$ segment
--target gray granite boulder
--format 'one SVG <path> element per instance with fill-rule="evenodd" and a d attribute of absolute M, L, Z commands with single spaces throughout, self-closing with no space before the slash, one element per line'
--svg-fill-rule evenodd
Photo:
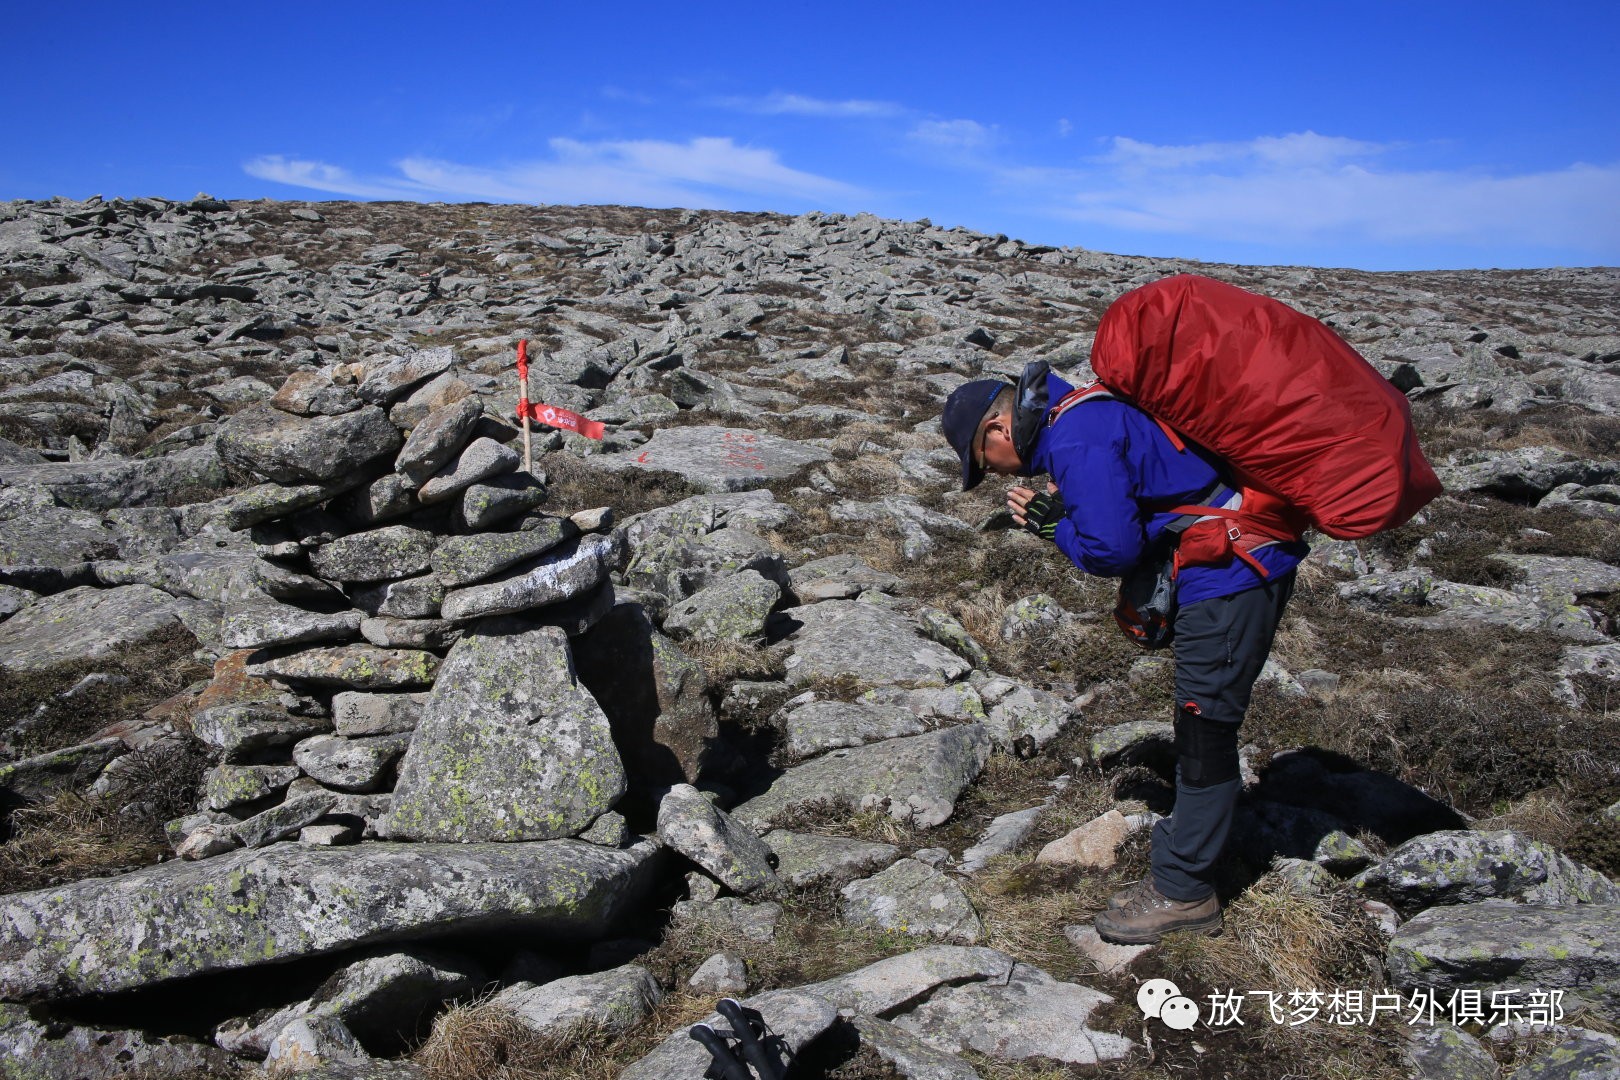
<path fill-rule="evenodd" d="M 980 774 L 990 755 L 992 741 L 982 725 L 972 724 L 856 748 L 836 750 L 784 772 L 765 793 L 735 808 L 732 816 L 758 831 L 795 811 L 828 801 L 856 810 L 882 808 L 896 819 L 927 828 L 947 821 L 960 794 Z"/>
<path fill-rule="evenodd" d="M 565 840 L 522 844 L 368 844 L 336 848 L 283 845 L 191 863 L 170 862 L 116 877 L 0 897 L 0 996 L 15 1001 L 110 992 L 216 971 L 235 970 L 388 941 L 461 931 L 504 930 L 579 939 L 603 934 L 650 882 L 656 848 L 647 843 L 619 851 Z"/>
<path fill-rule="evenodd" d="M 1526 447 L 1510 450 L 1479 449 L 1463 453 L 1463 463 L 1437 467 L 1436 472 L 1447 491 L 1471 491 L 1484 492 L 1515 501 L 1536 501 L 1561 485 L 1569 483 L 1588 485 L 1613 483 L 1620 479 L 1620 461 L 1601 461 L 1546 447 Z"/>
<path fill-rule="evenodd" d="M 359 473 L 392 460 L 403 442 L 402 436 L 379 407 L 367 407 L 338 415 L 300 417 L 261 403 L 239 411 L 221 424 L 215 444 L 220 459 L 226 464 L 283 485 L 319 484 Z"/>
<path fill-rule="evenodd" d="M 771 850 L 754 834 L 737 826 L 728 814 L 714 805 L 690 784 L 674 785 L 660 802 L 657 819 L 658 836 L 665 844 L 693 861 L 735 893 L 767 895 L 777 890 L 779 883 L 770 863 Z"/>
<path fill-rule="evenodd" d="M 231 835 L 241 845 L 250 849 L 263 847 L 298 835 L 302 829 L 315 823 L 334 809 L 339 798 L 335 793 L 326 791 L 312 791 L 301 794 L 292 794 L 283 802 L 239 822 L 231 827 Z"/>
<path fill-rule="evenodd" d="M 776 874 L 782 880 L 795 888 L 825 882 L 841 885 L 853 879 L 877 872 L 892 864 L 900 855 L 899 849 L 892 845 L 841 837 L 774 829 L 761 838 L 777 858 Z"/>
<path fill-rule="evenodd" d="M 225 604 L 221 630 L 221 644 L 230 649 L 255 648 L 326 641 L 350 640 L 358 635 L 363 615 L 357 611 L 322 613 L 265 599 L 254 601 L 238 601 Z"/>
<path fill-rule="evenodd" d="M 1072 711 L 1067 701 L 1055 694 L 1000 677 L 987 680 L 977 689 L 988 712 L 984 723 L 998 749 L 1008 752 L 1030 752 L 1044 746 L 1060 735 L 1072 720 Z"/>
<path fill-rule="evenodd" d="M 324 717 L 295 715 L 267 701 L 213 706 L 198 711 L 191 719 L 192 733 L 204 743 L 221 751 L 226 761 L 241 761 L 273 747 L 290 745 L 310 736 L 331 731 L 332 722 Z"/>
<path fill-rule="evenodd" d="M 405 690 L 420 689 L 433 683 L 441 661 L 437 656 L 421 650 L 387 649 L 359 644 L 307 650 L 284 656 L 258 659 L 247 666 L 247 674 L 258 677 L 344 690 Z"/>
<path fill-rule="evenodd" d="M 397 580 L 420 574 L 427 570 L 440 539 L 427 530 L 405 525 L 393 525 L 342 537 L 315 549 L 310 555 L 310 565 L 316 573 L 327 580 L 360 583 Z"/>
<path fill-rule="evenodd" d="M 360 400 L 373 405 L 388 405 L 403 398 L 417 386 L 449 370 L 454 362 L 454 352 L 448 345 L 414 351 L 407 356 L 378 358 L 368 362 L 367 371 L 356 390 Z"/>
<path fill-rule="evenodd" d="M 811 603 L 828 599 L 852 599 L 868 589 L 894 594 L 904 590 L 905 580 L 892 573 L 876 570 L 852 553 L 824 557 L 803 563 L 788 572 L 790 588 L 802 603 Z"/>
<path fill-rule="evenodd" d="M 76 660 L 96 659 L 116 654 L 182 625 L 182 612 L 190 609 L 191 603 L 146 585 L 137 584 L 108 589 L 81 587 L 39 599 L 0 624 L 0 667 L 16 671 L 37 670 Z"/>
<path fill-rule="evenodd" d="M 1550 846 L 1510 830 L 1449 830 L 1420 835 L 1391 850 L 1383 859 L 1353 879 L 1353 885 L 1408 911 L 1437 904 L 1471 903 L 1492 898 L 1505 898 L 1536 904 L 1620 904 L 1620 888 L 1598 872 L 1577 863 Z"/>
<path fill-rule="evenodd" d="M 0 764 L 0 797 L 8 801 L 14 799 L 30 802 L 45 801 L 67 792 L 82 791 L 89 787 L 112 761 L 128 752 L 129 748 L 119 738 L 106 738 L 48 752 L 17 761 Z"/>
<path fill-rule="evenodd" d="M 625 792 L 625 773 L 606 718 L 590 693 L 576 682 L 567 636 L 555 627 L 534 628 L 518 620 L 495 620 L 476 626 L 449 652 L 402 763 L 386 830 L 393 838 L 460 841 L 548 839 L 579 834 Z"/>
<path fill-rule="evenodd" d="M 968 674 L 973 666 L 966 660 L 923 635 L 916 621 L 906 615 L 870 604 L 846 601 L 831 601 L 784 610 L 783 617 L 800 626 L 789 636 L 794 650 L 787 660 L 787 681 L 800 687 L 817 681 L 850 677 L 869 686 L 944 686 Z"/>
<path fill-rule="evenodd" d="M 0 1076 L 25 1080 L 33 1078 L 82 1077 L 229 1075 L 235 1063 L 224 1051 L 181 1038 L 160 1038 L 132 1030 L 113 1030 L 34 1020 L 24 1006 L 0 1004 L 0 1047 L 4 1047 L 6 1059 L 0 1062 Z"/>
<path fill-rule="evenodd" d="M 1565 1037 L 1529 1056 L 1513 1073 L 1513 1080 L 1611 1080 L 1620 1075 L 1620 1038 L 1601 1032 L 1585 1029 L 1571 1029 Z"/>
<path fill-rule="evenodd" d="M 204 797 L 209 807 L 215 810 L 226 810 L 233 807 L 260 801 L 280 792 L 299 776 L 301 770 L 291 765 L 238 765 L 222 764 L 209 771 L 204 783 Z"/>
<path fill-rule="evenodd" d="M 870 1047 L 901 1076 L 909 1080 L 979 1080 L 980 1075 L 963 1057 L 937 1048 L 890 1022 L 870 1015 L 857 1015 L 849 1020 L 863 1046 Z"/>
<path fill-rule="evenodd" d="M 440 614 L 447 619 L 462 621 L 481 617 L 514 613 L 561 602 L 594 589 L 606 579 L 613 544 L 608 537 L 591 536 L 566 543 L 485 583 L 448 591 L 440 607 Z"/>
<path fill-rule="evenodd" d="M 1390 941 L 1386 955 L 1391 981 L 1402 989 L 1425 988 L 1446 992 L 1462 988 L 1517 990 L 1520 1003 L 1527 1003 L 1527 991 L 1565 991 L 1563 1008 L 1568 1013 L 1580 998 L 1611 1023 L 1620 1017 L 1620 904 L 1545 905 L 1492 902 L 1438 906 L 1423 910 L 1401 926 Z"/>
<path fill-rule="evenodd" d="M 387 649 L 423 649 L 431 651 L 449 650 L 462 635 L 462 630 L 458 625 L 447 620 L 430 618 L 405 619 L 375 616 L 362 619 L 359 633 L 370 644 Z"/>
<path fill-rule="evenodd" d="M 352 792 L 372 792 L 380 789 L 388 769 L 404 752 L 411 740 L 408 733 L 353 738 L 336 735 L 316 735 L 297 744 L 293 750 L 293 761 L 307 775 L 329 788 Z"/>
<path fill-rule="evenodd" d="M 421 720 L 421 712 L 428 702 L 428 696 L 423 693 L 362 693 L 353 689 L 332 695 L 332 728 L 340 735 L 389 735 L 396 732 L 411 732 Z"/>
<path fill-rule="evenodd" d="M 395 469 L 418 487 L 452 461 L 462 449 L 483 413 L 482 400 L 476 397 L 468 397 L 432 411 L 414 427 L 395 460 Z"/>
<path fill-rule="evenodd" d="M 518 471 L 480 481 L 465 488 L 459 506 L 460 521 L 470 530 L 482 530 L 536 508 L 545 502 L 548 493 L 540 480 L 526 472 Z"/>
<path fill-rule="evenodd" d="M 445 501 L 474 484 L 515 470 L 520 462 L 519 455 L 512 449 L 489 437 L 480 437 L 467 445 L 453 463 L 425 481 L 417 491 L 417 499 L 424 506 Z"/>
<path fill-rule="evenodd" d="M 512 532 L 474 534 L 449 538 L 441 542 L 433 554 L 431 562 L 433 571 L 448 589 L 479 581 L 516 564 L 544 553 L 577 535 L 577 529 L 565 518 L 533 518 L 533 526 Z"/>
<path fill-rule="evenodd" d="M 526 1027 L 541 1035 L 562 1037 L 581 1024 L 605 1032 L 620 1032 L 643 1019 L 663 1000 L 663 989 L 647 968 L 632 964 L 596 973 L 562 978 L 539 985 L 531 982 L 520 982 L 503 989 L 490 999 L 492 1004 L 509 1012 Z"/>
<path fill-rule="evenodd" d="M 633 453 L 595 455 L 585 460 L 594 467 L 612 470 L 637 469 L 675 473 L 702 490 L 712 492 L 738 492 L 766 486 L 773 480 L 792 478 L 809 466 L 832 458 L 826 450 L 759 432 L 728 428 L 694 427 L 659 428 L 652 439 Z"/>
<path fill-rule="evenodd" d="M 1500 1080 L 1500 1068 L 1488 1049 L 1471 1034 L 1451 1023 L 1438 1023 L 1433 1025 L 1413 1026 L 1404 1033 L 1403 1057 L 1414 1080 Z"/>
<path fill-rule="evenodd" d="M 1087 747 L 1087 755 L 1090 762 L 1105 770 L 1140 764 L 1158 767 L 1174 764 L 1174 729 L 1172 724 L 1161 721 L 1138 720 L 1110 726 L 1093 735 Z"/>
<path fill-rule="evenodd" d="M 738 574 L 751 571 L 770 581 L 780 582 L 784 573 L 782 556 L 765 540 L 750 530 L 742 527 L 722 527 L 699 536 L 678 533 L 650 536 L 632 545 L 632 553 L 622 576 L 626 586 L 659 592 L 670 601 L 679 601 Z"/>
<path fill-rule="evenodd" d="M 914 859 L 900 860 L 876 875 L 849 883 L 841 889 L 843 918 L 851 924 L 869 926 L 893 933 L 934 938 L 954 944 L 973 945 L 984 937 L 984 926 L 970 900 L 955 881 L 938 870 Z"/>
<path fill-rule="evenodd" d="M 814 701 L 785 709 L 773 722 L 784 731 L 786 752 L 795 759 L 806 759 L 828 750 L 856 746 L 899 737 L 922 734 L 930 727 L 910 710 L 893 705 L 870 705 L 832 701 Z"/>
<path fill-rule="evenodd" d="M 435 574 L 424 575 L 360 587 L 353 590 L 352 600 L 357 607 L 375 617 L 411 619 L 434 618 L 439 617 L 446 590 Z"/>
<path fill-rule="evenodd" d="M 671 605 L 664 622 L 664 631 L 678 640 L 689 638 L 712 641 L 747 642 L 764 640 L 766 619 L 783 593 L 777 582 L 764 578 L 756 570 L 743 570 L 709 585 L 686 599 Z"/>

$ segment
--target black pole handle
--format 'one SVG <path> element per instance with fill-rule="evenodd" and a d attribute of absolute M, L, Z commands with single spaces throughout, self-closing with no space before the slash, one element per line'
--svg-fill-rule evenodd
<path fill-rule="evenodd" d="M 731 998 L 724 998 L 718 1002 L 717 1010 L 731 1025 L 741 1045 L 743 1056 L 759 1075 L 760 1080 L 783 1080 L 783 1072 L 780 1063 L 774 1060 L 760 1040 L 764 1033 L 762 1017 L 757 1030 L 755 1019 L 759 1013 L 743 1008 L 739 1002 Z"/>
<path fill-rule="evenodd" d="M 703 1045 L 719 1068 L 722 1080 L 754 1080 L 748 1069 L 736 1055 L 727 1042 L 707 1023 L 699 1023 L 689 1029 L 689 1036 Z"/>

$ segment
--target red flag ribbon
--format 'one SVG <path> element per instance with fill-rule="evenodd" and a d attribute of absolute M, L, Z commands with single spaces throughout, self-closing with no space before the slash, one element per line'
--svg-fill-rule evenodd
<path fill-rule="evenodd" d="M 517 415 L 521 418 L 526 414 L 531 420 L 600 441 L 604 436 L 606 428 L 603 424 L 566 409 L 541 402 L 531 402 L 526 399 L 519 399 Z"/>
<path fill-rule="evenodd" d="M 528 373 L 527 339 L 521 339 L 517 345 L 517 368 L 520 379 L 527 379 Z"/>

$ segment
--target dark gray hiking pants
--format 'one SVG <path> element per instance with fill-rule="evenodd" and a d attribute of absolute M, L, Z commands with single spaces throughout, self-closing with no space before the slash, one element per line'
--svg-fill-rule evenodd
<path fill-rule="evenodd" d="M 1296 581 L 1292 571 L 1258 588 L 1192 603 L 1176 613 L 1174 646 L 1175 667 L 1176 797 L 1172 813 L 1153 827 L 1151 849 L 1152 877 L 1161 894 L 1176 900 L 1199 900 L 1213 893 L 1212 871 L 1226 844 L 1241 784 L 1237 751 L 1239 730 L 1256 680 L 1268 656 L 1276 630 Z"/>

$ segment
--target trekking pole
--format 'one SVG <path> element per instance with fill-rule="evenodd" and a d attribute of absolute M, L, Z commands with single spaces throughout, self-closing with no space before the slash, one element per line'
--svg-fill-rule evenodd
<path fill-rule="evenodd" d="M 720 1036 L 711 1026 L 705 1023 L 699 1023 L 689 1029 L 689 1036 L 704 1046 L 708 1051 L 719 1070 L 721 1080 L 754 1080 L 746 1066 L 737 1057 L 725 1039 Z"/>
<path fill-rule="evenodd" d="M 520 339 L 517 345 L 517 366 L 520 382 L 520 391 L 518 411 L 523 419 L 524 470 L 533 475 L 532 458 L 528 372 L 527 339 Z"/>
<path fill-rule="evenodd" d="M 761 1080 L 783 1080 L 784 1073 L 781 1064 L 773 1059 L 761 1040 L 764 1033 L 763 1017 L 756 1011 L 744 1009 L 739 1002 L 731 998 L 724 998 L 718 1003 L 717 1010 L 731 1025 L 741 1045 L 743 1056 L 754 1069 Z"/>

